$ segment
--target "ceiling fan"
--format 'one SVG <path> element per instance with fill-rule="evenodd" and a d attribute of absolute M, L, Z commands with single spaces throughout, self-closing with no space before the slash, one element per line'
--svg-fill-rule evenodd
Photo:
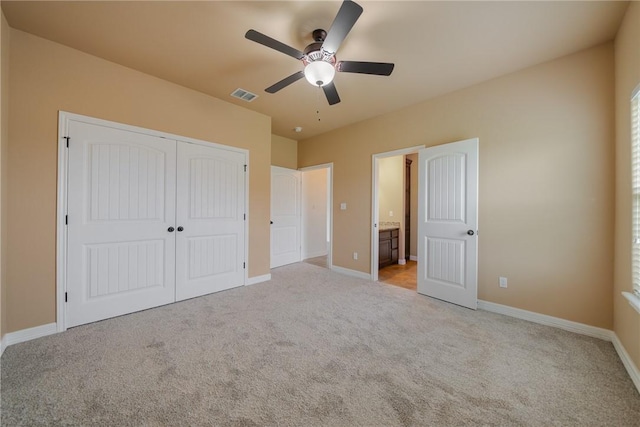
<path fill-rule="evenodd" d="M 274 93 L 305 77 L 313 86 L 322 87 L 329 104 L 333 105 L 339 103 L 340 99 L 333 81 L 336 71 L 343 72 L 388 76 L 393 72 L 394 63 L 347 61 L 336 61 L 336 52 L 356 22 L 363 11 L 362 7 L 352 1 L 344 0 L 328 32 L 322 29 L 315 29 L 312 34 L 314 42 L 310 44 L 302 51 L 296 49 L 252 29 L 245 34 L 246 38 L 273 49 L 299 60 L 304 64 L 304 69 L 292 74 L 264 90 L 269 93 Z"/>

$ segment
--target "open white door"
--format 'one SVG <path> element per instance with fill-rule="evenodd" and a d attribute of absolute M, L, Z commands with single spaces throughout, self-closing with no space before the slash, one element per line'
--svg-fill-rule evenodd
<path fill-rule="evenodd" d="M 271 255 L 270 267 L 273 268 L 301 261 L 301 173 L 295 170 L 272 166 L 271 171 L 271 237 L 270 241 Z"/>
<path fill-rule="evenodd" d="M 178 141 L 177 151 L 176 260 L 176 300 L 183 300 L 244 285 L 244 257 L 245 173 L 244 169 L 245 155 L 235 151 L 220 149 L 213 149 L 208 146 Z"/>
<path fill-rule="evenodd" d="M 473 309 L 477 309 L 477 265 L 478 251 L 477 238 L 478 186 L 478 138 L 422 149 L 419 153 L 418 265 L 418 292 L 442 300 Z"/>

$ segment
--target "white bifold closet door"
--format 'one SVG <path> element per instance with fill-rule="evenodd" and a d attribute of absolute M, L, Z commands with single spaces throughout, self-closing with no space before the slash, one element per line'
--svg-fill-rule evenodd
<path fill-rule="evenodd" d="M 238 286 L 244 285 L 244 154 L 230 150 L 183 142 L 100 125 L 71 121 L 69 127 L 70 142 L 68 164 L 67 284 L 66 327 L 88 323 Z"/>

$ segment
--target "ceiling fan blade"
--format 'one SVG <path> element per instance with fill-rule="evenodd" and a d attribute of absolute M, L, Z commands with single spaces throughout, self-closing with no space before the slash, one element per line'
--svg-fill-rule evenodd
<path fill-rule="evenodd" d="M 346 37 L 363 11 L 362 7 L 354 2 L 347 0 L 345 0 L 339 10 L 337 15 L 332 24 L 323 43 L 322 48 L 327 52 L 335 54 Z"/>
<path fill-rule="evenodd" d="M 329 104 L 329 105 L 333 105 L 338 103 L 341 101 L 336 88 L 333 82 L 330 83 L 322 87 L 326 97 Z"/>
<path fill-rule="evenodd" d="M 245 38 L 253 41 L 278 51 L 292 57 L 296 59 L 301 59 L 305 55 L 300 51 L 287 45 L 272 38 L 261 33 L 251 29 L 245 34 Z"/>
<path fill-rule="evenodd" d="M 336 66 L 337 71 L 352 73 L 358 73 L 376 75 L 389 76 L 392 72 L 394 68 L 394 64 L 392 63 L 364 62 L 354 61 L 339 61 Z"/>
<path fill-rule="evenodd" d="M 293 83 L 304 77 L 304 71 L 299 71 L 282 80 L 269 87 L 265 89 L 266 92 L 271 93 L 275 93 Z"/>

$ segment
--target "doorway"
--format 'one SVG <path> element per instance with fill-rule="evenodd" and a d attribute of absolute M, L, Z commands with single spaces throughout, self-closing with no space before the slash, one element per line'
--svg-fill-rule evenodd
<path fill-rule="evenodd" d="M 379 268 L 385 265 L 380 262 L 391 248 L 391 256 L 398 257 L 391 264 L 394 269 L 401 270 L 405 255 L 405 221 L 409 230 L 417 228 L 417 233 L 409 232 L 410 238 L 416 235 L 417 249 L 416 267 L 417 271 L 416 286 L 419 293 L 473 309 L 477 308 L 477 274 L 478 244 L 477 240 L 478 208 L 478 162 L 479 140 L 475 138 L 426 148 L 416 147 L 373 155 L 371 274 L 372 281 L 385 280 Z M 405 187 L 397 184 L 389 190 L 385 187 L 400 177 L 405 177 L 406 156 L 418 153 L 417 166 L 418 175 L 417 196 L 418 205 L 417 226 L 412 226 L 401 214 L 400 221 L 394 220 L 395 212 L 388 206 L 405 206 L 397 203 L 398 193 L 405 195 Z M 387 167 L 387 163 L 399 165 L 395 170 Z M 389 201 L 395 196 L 395 204 Z M 384 175 L 393 170 L 389 177 Z M 399 271 L 401 275 L 407 271 Z"/>
<path fill-rule="evenodd" d="M 332 265 L 331 247 L 332 233 L 332 176 L 333 164 L 324 164 L 297 170 L 271 166 L 271 268 L 274 268 L 302 261 L 330 269 Z"/>
<path fill-rule="evenodd" d="M 331 269 L 332 263 L 332 180 L 333 164 L 324 164 L 301 169 L 302 185 L 301 210 L 302 214 L 302 232 L 301 257 L 304 262 Z"/>
<path fill-rule="evenodd" d="M 379 281 L 385 283 L 415 291 L 417 290 L 417 190 L 418 186 L 417 161 L 418 155 L 414 153 L 381 159 L 379 177 L 379 216 L 380 220 L 378 269 Z M 399 239 L 401 233 L 404 239 Z M 402 222 L 398 221 L 402 216 Z"/>
<path fill-rule="evenodd" d="M 401 274 L 398 280 L 413 282 L 415 291 L 416 274 L 417 248 L 412 257 L 412 246 L 417 247 L 417 227 L 415 223 L 417 216 L 417 155 L 422 146 L 418 146 L 374 155 L 372 159 L 373 182 L 372 205 L 372 223 L 371 278 L 375 281 L 387 281 L 390 277 Z M 413 178 L 407 184 L 407 160 L 411 160 L 411 167 Z M 414 193 L 413 202 L 407 203 L 407 186 Z M 409 222 L 405 219 L 408 212 Z M 412 203 L 415 209 L 411 209 Z"/>

